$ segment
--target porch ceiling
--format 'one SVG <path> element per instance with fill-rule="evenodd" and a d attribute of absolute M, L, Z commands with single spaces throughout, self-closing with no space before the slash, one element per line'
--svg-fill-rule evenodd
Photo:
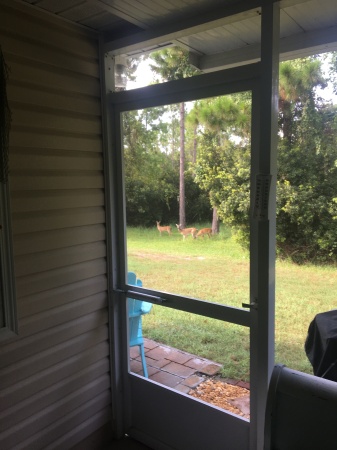
<path fill-rule="evenodd" d="M 77 0 L 18 0 L 41 10 L 45 10 L 62 18 L 103 34 L 107 51 L 114 55 L 123 54 L 134 56 L 168 45 L 180 45 L 190 51 L 196 65 L 202 70 L 207 72 L 258 60 L 260 49 L 260 1 L 252 0 Z M 337 11 L 336 0 L 280 0 L 281 24 L 280 43 L 281 59 L 288 59 L 337 49 Z"/>

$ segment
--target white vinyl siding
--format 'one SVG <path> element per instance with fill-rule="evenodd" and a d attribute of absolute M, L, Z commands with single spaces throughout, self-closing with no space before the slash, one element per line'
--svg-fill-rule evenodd
<path fill-rule="evenodd" d="M 102 144 L 100 84 L 97 36 L 76 26 L 8 0 L 0 0 L 0 41 L 9 69 L 8 95 L 12 116 L 10 143 L 10 175 L 9 179 L 18 324 L 18 335 L 0 343 L 0 446 L 1 450 L 50 448 L 66 450 L 78 444 L 92 433 L 100 433 L 111 420 L 108 326 L 108 311 L 105 227 L 105 205 Z"/>

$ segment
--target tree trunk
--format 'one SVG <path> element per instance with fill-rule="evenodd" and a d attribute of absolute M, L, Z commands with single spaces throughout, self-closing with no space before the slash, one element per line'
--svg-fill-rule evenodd
<path fill-rule="evenodd" d="M 213 210 L 212 228 L 212 234 L 218 234 L 219 232 L 219 220 L 217 214 L 217 208 L 214 207 Z"/>
<path fill-rule="evenodd" d="M 185 160 L 185 106 L 183 102 L 180 105 L 180 163 L 179 186 L 179 222 L 183 228 L 187 227 L 186 226 L 185 203 L 185 184 L 184 180 Z"/>
<path fill-rule="evenodd" d="M 193 148 L 192 161 L 194 165 L 196 163 L 197 155 L 197 126 L 195 126 L 194 131 Z"/>

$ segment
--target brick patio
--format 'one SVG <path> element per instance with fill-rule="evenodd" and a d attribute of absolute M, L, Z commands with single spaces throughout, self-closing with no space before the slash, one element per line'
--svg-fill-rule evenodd
<path fill-rule="evenodd" d="M 150 379 L 184 393 L 187 393 L 207 378 L 207 377 L 217 375 L 221 369 L 222 365 L 210 360 L 205 359 L 159 343 L 149 339 L 144 338 L 144 343 L 148 372 Z M 130 370 L 134 373 L 142 375 L 142 371 L 141 360 L 139 354 L 138 347 L 132 347 L 130 350 Z M 228 379 L 222 379 L 228 383 L 249 389 L 249 383 Z"/>

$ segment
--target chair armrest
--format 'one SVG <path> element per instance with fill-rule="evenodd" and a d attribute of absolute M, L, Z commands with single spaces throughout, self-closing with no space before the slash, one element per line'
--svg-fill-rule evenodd
<path fill-rule="evenodd" d="M 142 303 L 141 310 L 142 314 L 146 314 L 149 313 L 152 308 L 152 303 L 146 302 L 143 301 Z"/>

